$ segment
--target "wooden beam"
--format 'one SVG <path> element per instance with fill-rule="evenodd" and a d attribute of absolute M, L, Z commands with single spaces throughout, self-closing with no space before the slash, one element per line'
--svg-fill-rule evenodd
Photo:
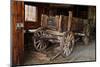
<path fill-rule="evenodd" d="M 56 27 L 57 32 L 58 31 L 59 25 L 59 16 L 57 14 L 55 17 Z"/>
<path fill-rule="evenodd" d="M 59 27 L 58 25 L 58 31 L 61 32 L 61 27 L 62 15 L 60 15 L 59 20 L 59 25 L 58 23 Z"/>
<path fill-rule="evenodd" d="M 41 26 L 43 27 L 47 27 L 48 17 L 47 15 L 42 14 L 41 17 Z"/>
<path fill-rule="evenodd" d="M 70 31 L 71 27 L 72 17 L 72 13 L 73 12 L 69 11 L 68 23 L 68 26 L 67 30 Z"/>
<path fill-rule="evenodd" d="M 81 36 L 85 36 L 85 34 L 83 33 L 73 33 L 76 35 Z"/>

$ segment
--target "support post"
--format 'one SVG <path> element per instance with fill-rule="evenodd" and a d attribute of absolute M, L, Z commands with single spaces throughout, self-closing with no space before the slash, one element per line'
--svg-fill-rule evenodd
<path fill-rule="evenodd" d="M 69 11 L 68 23 L 68 27 L 67 30 L 70 31 L 71 30 L 71 26 L 72 18 L 72 11 Z"/>
<path fill-rule="evenodd" d="M 58 31 L 61 32 L 61 27 L 62 15 L 60 15 L 59 20 L 59 22 Z"/>

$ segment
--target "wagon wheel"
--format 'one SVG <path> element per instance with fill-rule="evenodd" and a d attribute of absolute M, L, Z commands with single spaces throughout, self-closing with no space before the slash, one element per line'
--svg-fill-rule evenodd
<path fill-rule="evenodd" d="M 74 34 L 71 32 L 70 31 L 67 35 L 67 36 L 64 37 L 64 41 L 63 52 L 64 53 L 63 56 L 69 56 L 73 50 L 75 40 L 74 39 Z"/>
<path fill-rule="evenodd" d="M 35 37 L 33 39 L 34 44 L 34 48 L 38 51 L 42 51 L 46 49 L 47 48 L 47 44 L 48 42 L 42 39 L 40 39 L 38 38 L 44 35 L 44 32 L 42 31 L 37 31 L 39 32 L 35 32 L 34 35 Z"/>
<path fill-rule="evenodd" d="M 90 24 L 86 24 L 84 27 L 83 32 L 85 35 L 83 38 L 83 41 L 85 45 L 88 45 L 89 43 L 90 31 Z"/>
<path fill-rule="evenodd" d="M 46 49 L 47 48 L 47 44 L 44 40 L 40 40 L 35 38 L 34 41 L 34 46 L 37 51 L 42 51 Z"/>
<path fill-rule="evenodd" d="M 34 34 L 35 37 L 40 37 L 44 35 L 46 33 L 42 30 L 41 30 L 34 32 Z"/>

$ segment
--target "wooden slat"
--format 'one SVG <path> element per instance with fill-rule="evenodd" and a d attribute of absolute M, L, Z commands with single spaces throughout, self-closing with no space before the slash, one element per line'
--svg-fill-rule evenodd
<path fill-rule="evenodd" d="M 56 27 L 56 28 L 58 32 L 59 24 L 59 16 L 57 14 L 55 17 Z"/>
<path fill-rule="evenodd" d="M 71 27 L 71 23 L 72 17 L 72 13 L 73 12 L 69 11 L 69 15 L 68 22 L 68 29 L 66 30 L 70 31 Z"/>
<path fill-rule="evenodd" d="M 61 32 L 61 25 L 62 19 L 62 15 L 60 15 L 59 22 L 58 31 Z"/>
<path fill-rule="evenodd" d="M 41 17 L 41 26 L 43 27 L 47 27 L 48 17 L 47 15 L 42 14 Z"/>

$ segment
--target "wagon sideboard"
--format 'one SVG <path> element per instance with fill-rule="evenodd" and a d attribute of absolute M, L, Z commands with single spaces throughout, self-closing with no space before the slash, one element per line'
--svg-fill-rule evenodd
<path fill-rule="evenodd" d="M 83 32 L 83 29 L 86 24 L 88 24 L 88 19 L 84 19 L 71 16 L 73 17 L 69 19 L 69 16 L 59 15 L 53 16 L 49 16 L 42 14 L 41 17 L 41 26 L 54 30 L 61 32 L 64 32 L 68 30 L 69 26 L 68 24 L 70 23 L 70 30 L 74 32 L 81 33 Z M 51 17 L 51 21 L 50 19 Z"/>
<path fill-rule="evenodd" d="M 70 10 L 69 12 L 69 16 L 59 15 L 61 16 L 49 16 L 42 14 L 41 17 L 41 27 L 40 27 L 34 31 L 33 40 L 34 46 L 37 51 L 41 51 L 47 48 L 48 41 L 49 42 L 53 42 L 51 43 L 55 42 L 60 44 L 60 46 L 59 46 L 61 50 L 59 54 L 56 55 L 58 55 L 63 53 L 65 56 L 69 56 L 71 53 L 73 49 L 75 41 L 77 40 L 75 37 L 75 35 L 84 36 L 83 40 L 84 40 L 87 45 L 89 38 L 87 34 L 89 34 L 86 32 L 88 32 L 87 28 L 86 28 L 88 24 L 88 20 L 84 19 L 76 18 L 72 16 L 72 12 Z M 83 30 L 85 29 L 86 31 Z"/>

